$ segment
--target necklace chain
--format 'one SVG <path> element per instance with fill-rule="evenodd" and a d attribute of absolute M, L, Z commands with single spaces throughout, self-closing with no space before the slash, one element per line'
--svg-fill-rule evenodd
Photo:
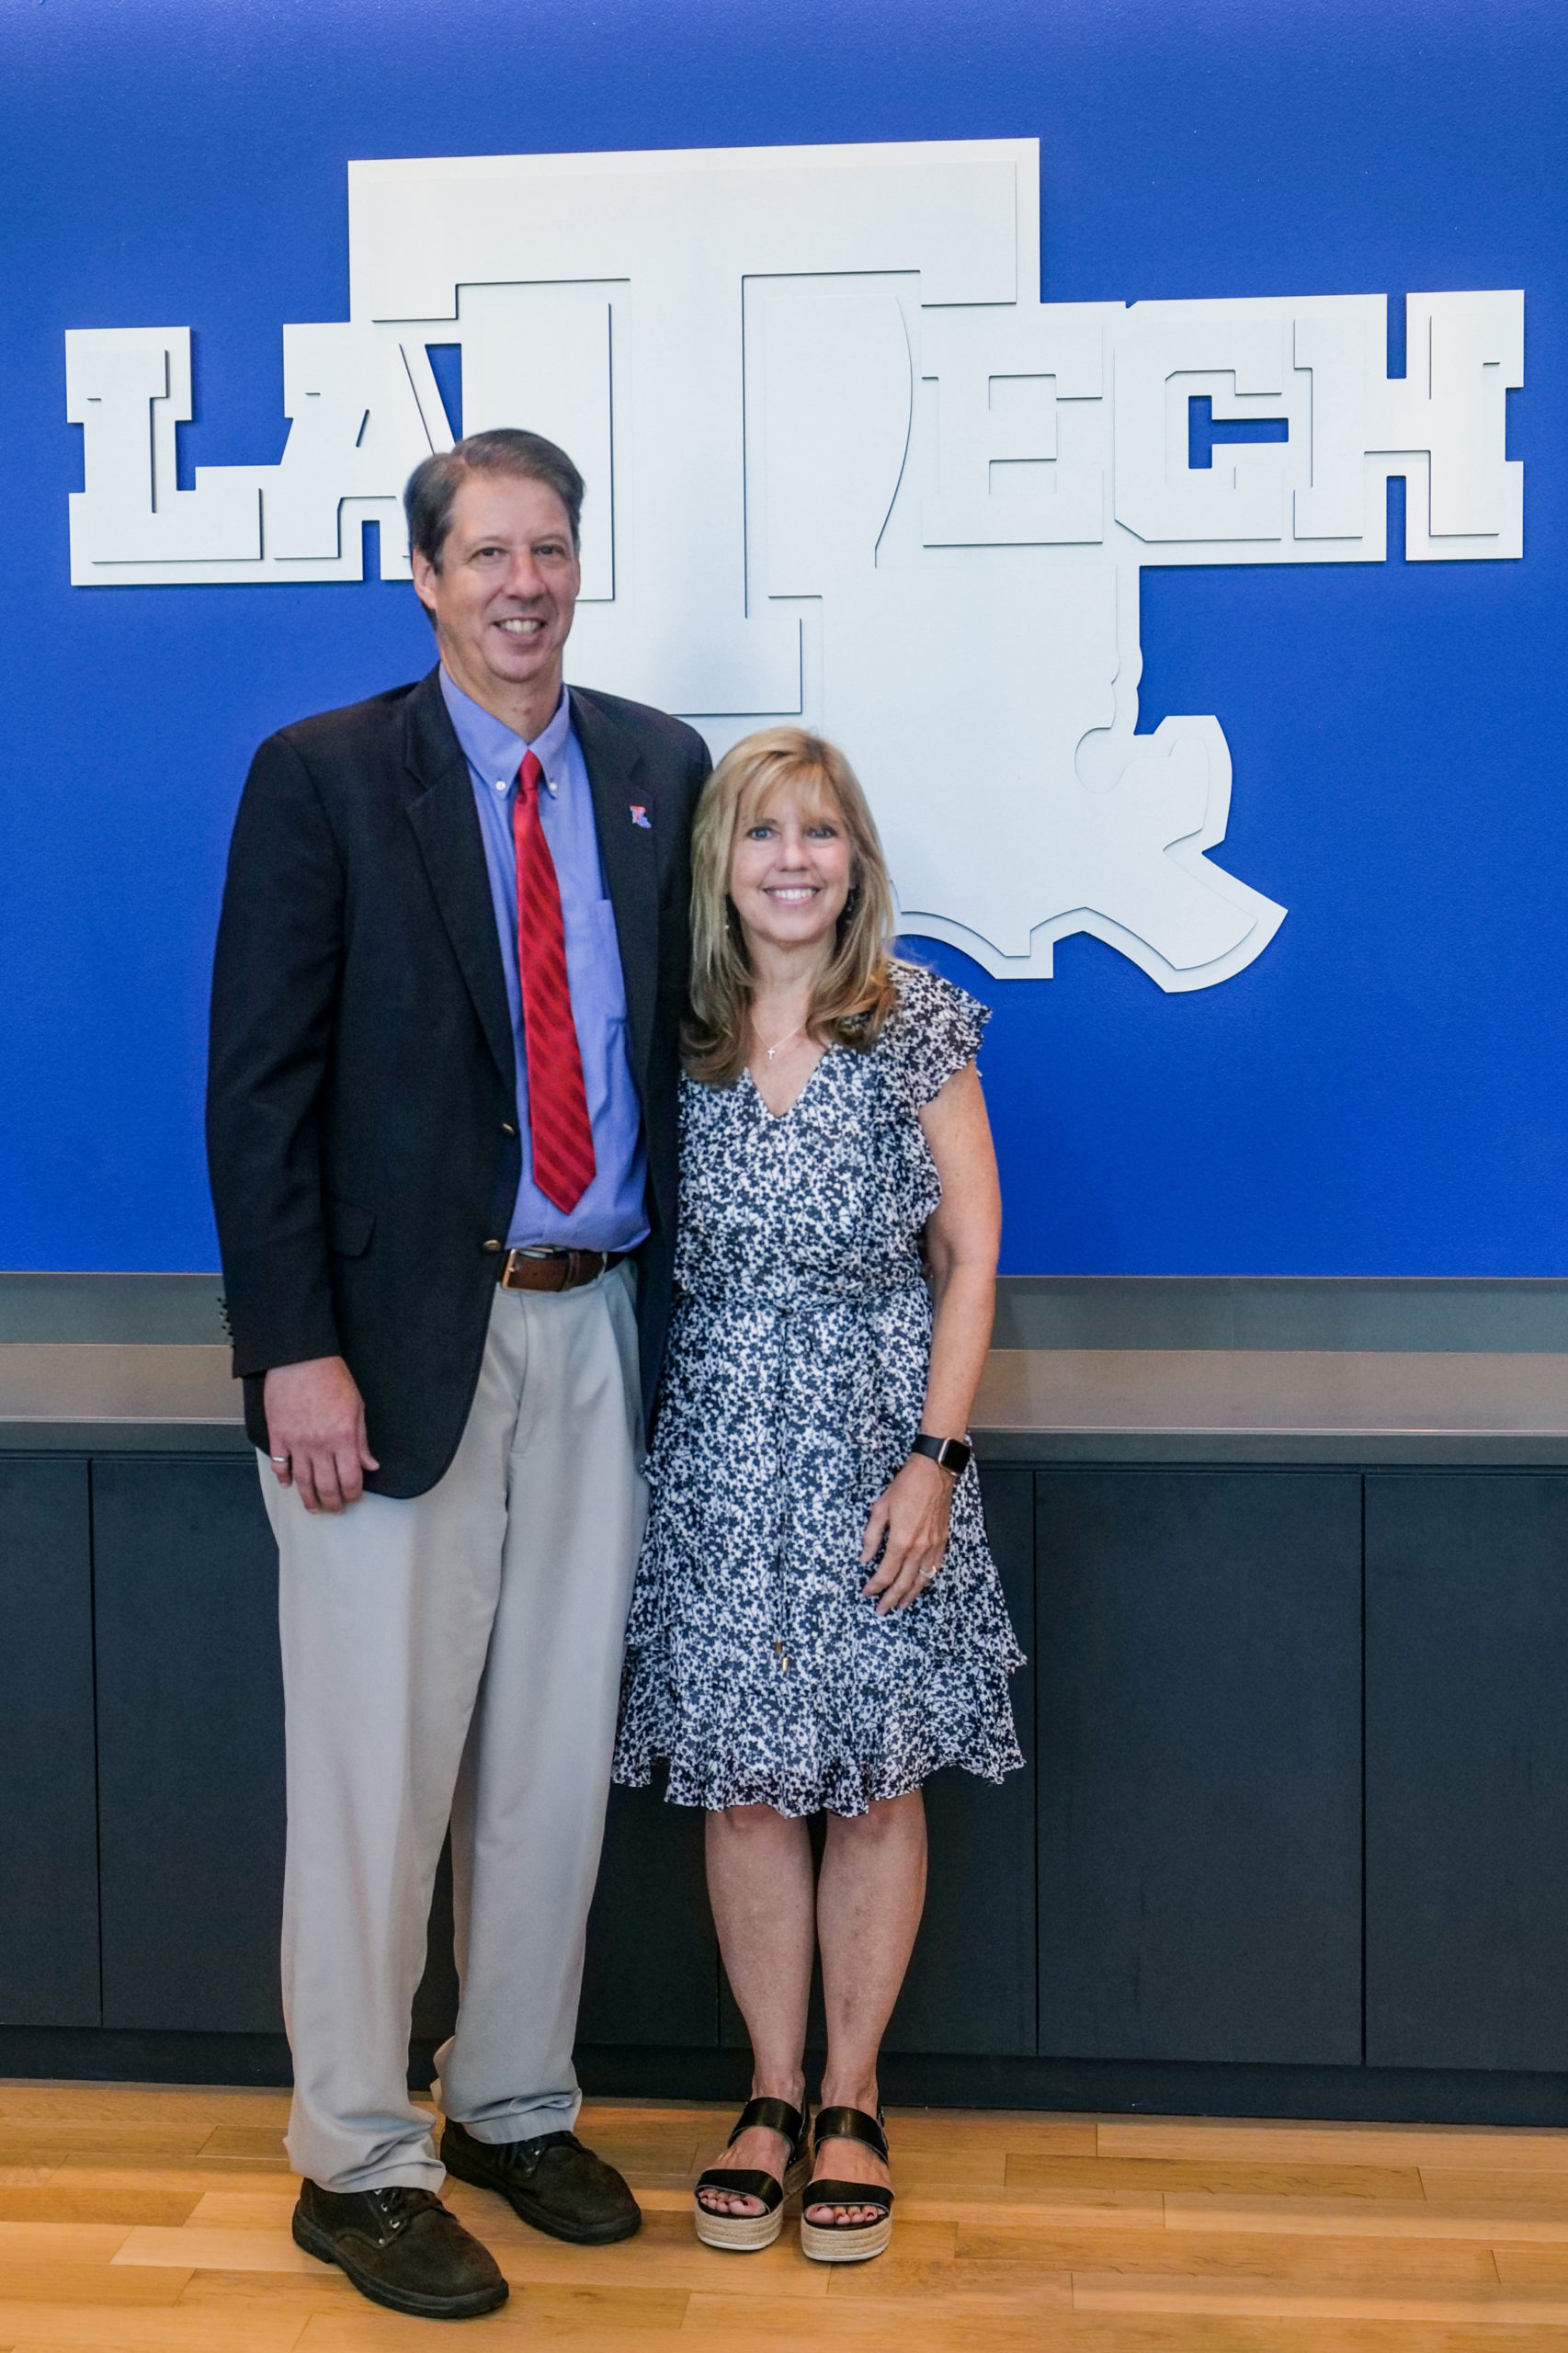
<path fill-rule="evenodd" d="M 803 1022 L 771 1045 L 767 1045 L 758 1033 L 758 1043 L 763 1044 L 767 1061 L 771 1065 L 778 1053 L 796 1038 L 803 1034 L 807 1025 Z"/>

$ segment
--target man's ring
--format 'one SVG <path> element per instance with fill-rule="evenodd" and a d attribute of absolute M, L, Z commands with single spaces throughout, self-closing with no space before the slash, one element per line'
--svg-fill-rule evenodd
<path fill-rule="evenodd" d="M 286 1454 L 273 1454 L 268 1457 L 273 1465 L 287 1466 L 290 1458 Z"/>

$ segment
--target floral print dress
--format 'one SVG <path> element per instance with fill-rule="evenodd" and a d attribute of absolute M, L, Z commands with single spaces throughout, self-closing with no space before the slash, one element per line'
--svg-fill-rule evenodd
<path fill-rule="evenodd" d="M 770 1113 L 748 1072 L 728 1089 L 681 1082 L 681 1210 L 674 1319 L 650 1471 L 651 1509 L 631 1603 L 615 1779 L 645 1785 L 656 1758 L 669 1759 L 668 1799 L 706 1809 L 764 1802 L 786 1815 L 858 1814 L 953 1765 L 994 1781 L 1020 1764 L 1006 1678 L 1022 1662 L 987 1544 L 974 1464 L 956 1482 L 949 1545 L 938 1576 L 907 1607 L 879 1617 L 858 1557 L 870 1506 L 908 1455 L 923 1411 L 932 1325 L 919 1240 L 941 1192 L 918 1112 L 976 1054 L 987 1010 L 934 972 L 898 963 L 898 1004 L 871 1050 L 829 1049 L 786 1115 Z"/>

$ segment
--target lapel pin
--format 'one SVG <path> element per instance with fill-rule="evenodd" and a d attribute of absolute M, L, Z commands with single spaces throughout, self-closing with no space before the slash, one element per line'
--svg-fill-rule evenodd
<path fill-rule="evenodd" d="M 646 805 L 639 804 L 631 804 L 631 814 L 633 824 L 646 830 L 651 830 L 651 821 Z"/>

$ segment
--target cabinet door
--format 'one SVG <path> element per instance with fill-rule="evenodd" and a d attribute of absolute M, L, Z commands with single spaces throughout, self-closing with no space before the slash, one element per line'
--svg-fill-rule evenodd
<path fill-rule="evenodd" d="M 1377 1474 L 1367 1479 L 1367 2060 L 1372 2065 L 1561 2071 L 1568 2068 L 1568 1474 L 1497 1472 Z"/>
<path fill-rule="evenodd" d="M 1033 1473 L 1002 1468 L 984 1472 L 983 1488 L 987 1530 L 1017 1639 L 1029 1663 L 1012 1681 L 1011 1696 L 1026 1767 L 994 1787 L 956 1769 L 937 1775 L 926 1787 L 930 1859 L 926 1913 L 903 1988 L 885 2038 L 892 2052 L 1002 2055 L 1032 2054 L 1037 2044 L 1034 1727 Z"/>
<path fill-rule="evenodd" d="M 702 1814 L 699 1810 L 665 1803 L 662 1772 L 649 1790 L 611 1790 L 598 1882 L 589 1925 L 578 2039 L 587 2045 L 713 2049 L 719 2041 L 719 1976 L 716 1944 L 705 1886 Z"/>
<path fill-rule="evenodd" d="M 1037 1518 L 1040 1785 L 1040 2052 L 1053 2056 L 1356 2064 L 1361 2058 L 1361 1674 L 1360 1478 L 1349 1472 L 1071 1471 L 1040 1475 Z"/>
<path fill-rule="evenodd" d="M 278 1956 L 284 1832 L 283 1719 L 277 1613 L 278 1561 L 251 1457 L 98 1461 L 93 1466 L 103 1959 L 103 2024 L 115 2028 L 274 2032 L 281 2027 Z"/>
<path fill-rule="evenodd" d="M 97 1875 L 87 1465 L 69 1459 L 0 1460 L 0 2025 L 95 2027 L 99 2021 Z"/>

